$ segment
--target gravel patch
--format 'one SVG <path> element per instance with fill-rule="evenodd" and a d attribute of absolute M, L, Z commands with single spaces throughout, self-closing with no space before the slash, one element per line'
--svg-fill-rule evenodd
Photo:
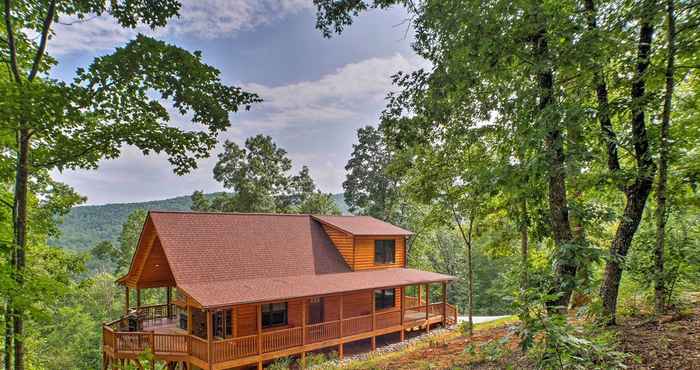
<path fill-rule="evenodd" d="M 338 367 L 342 367 L 347 364 L 354 361 L 365 361 L 382 355 L 387 353 L 396 352 L 415 345 L 418 343 L 431 338 L 439 336 L 455 329 L 457 325 L 453 325 L 446 328 L 439 328 L 431 329 L 429 333 L 424 333 L 411 338 L 407 339 L 402 342 L 391 343 L 377 348 L 373 351 L 365 352 L 349 356 L 345 356 L 343 360 L 336 359 L 310 368 L 311 369 L 318 370 Z"/>

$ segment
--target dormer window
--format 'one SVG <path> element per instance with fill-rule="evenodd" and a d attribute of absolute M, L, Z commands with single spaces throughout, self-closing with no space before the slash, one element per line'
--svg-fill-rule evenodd
<path fill-rule="evenodd" d="M 391 239 L 389 240 L 375 240 L 375 251 L 374 260 L 375 264 L 395 264 L 395 240 Z"/>

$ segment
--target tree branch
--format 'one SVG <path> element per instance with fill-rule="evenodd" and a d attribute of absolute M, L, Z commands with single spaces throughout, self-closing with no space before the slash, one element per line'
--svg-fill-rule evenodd
<path fill-rule="evenodd" d="M 48 9 L 47 14 L 44 20 L 42 29 L 40 43 L 33 62 L 32 68 L 28 77 L 29 82 L 33 80 L 38 72 L 41 61 L 45 53 L 48 36 L 53 19 L 55 15 L 56 0 L 52 0 L 49 5 Z M 6 2 L 10 0 L 6 0 Z"/>
<path fill-rule="evenodd" d="M 17 60 L 16 45 L 15 46 L 14 32 L 11 19 L 11 0 L 4 0 L 4 13 L 5 23 L 7 35 L 7 41 L 10 57 L 12 74 L 14 78 L 17 83 L 21 83 L 21 77 L 19 71 Z"/>

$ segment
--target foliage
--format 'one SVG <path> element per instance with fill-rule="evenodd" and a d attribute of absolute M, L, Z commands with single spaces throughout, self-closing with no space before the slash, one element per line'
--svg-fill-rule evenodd
<path fill-rule="evenodd" d="M 270 136 L 259 135 L 246 139 L 245 149 L 227 140 L 224 145 L 224 152 L 218 155 L 218 160 L 213 171 L 215 179 L 232 193 L 220 193 L 210 200 L 203 196 L 202 192 L 195 192 L 192 196 L 192 209 L 223 212 L 302 213 L 320 213 L 339 214 L 340 210 L 331 202 L 332 194 L 324 194 L 316 191 L 316 187 L 307 167 L 303 166 L 297 175 L 291 175 L 292 162 L 287 156 L 287 152 L 275 144 Z"/>
<path fill-rule="evenodd" d="M 358 143 L 353 145 L 353 150 L 351 156 L 346 165 L 347 176 L 343 184 L 345 200 L 351 212 L 368 215 L 391 222 L 400 222 L 398 213 L 401 200 L 398 190 L 398 179 L 387 171 L 393 156 L 386 144 L 382 133 L 377 129 L 371 126 L 367 126 L 357 130 Z"/>
<path fill-rule="evenodd" d="M 290 357 L 284 357 L 282 358 L 276 359 L 273 363 L 267 366 L 266 369 L 273 370 L 286 370 L 290 369 L 294 362 L 294 360 Z"/>
<path fill-rule="evenodd" d="M 141 209 L 137 209 L 129 215 L 126 221 L 122 226 L 122 230 L 118 240 L 118 245 L 114 247 L 110 241 L 103 241 L 97 244 L 90 252 L 97 260 L 108 262 L 114 266 L 114 271 L 115 275 L 122 275 L 127 272 L 132 260 L 147 214 L 145 210 Z"/>
<path fill-rule="evenodd" d="M 601 325 L 605 325 L 592 322 L 580 322 L 576 325 L 570 324 L 568 316 L 552 312 L 547 312 L 546 307 L 549 301 L 556 299 L 554 296 L 531 289 L 524 294 L 522 300 L 516 302 L 515 306 L 519 311 L 520 326 L 518 330 L 521 348 L 533 358 L 540 368 L 553 369 L 625 368 L 624 362 L 629 355 L 615 350 L 615 337 Z"/>

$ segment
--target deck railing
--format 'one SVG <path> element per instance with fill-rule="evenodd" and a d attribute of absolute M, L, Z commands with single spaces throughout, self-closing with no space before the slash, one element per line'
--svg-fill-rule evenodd
<path fill-rule="evenodd" d="M 420 305 L 419 302 L 419 297 L 409 296 L 408 295 L 404 297 L 404 301 L 406 308 L 410 308 L 415 307 Z"/>
<path fill-rule="evenodd" d="M 327 322 L 306 326 L 306 333 L 307 343 L 315 343 L 327 340 L 334 339 L 338 338 L 340 333 L 340 321 L 333 321 Z"/>
<path fill-rule="evenodd" d="M 250 356 L 257 354 L 258 350 L 258 346 L 257 341 L 258 337 L 256 334 L 248 336 L 228 339 L 214 342 L 213 345 L 213 358 L 215 363 L 227 361 Z"/>
<path fill-rule="evenodd" d="M 212 342 L 212 363 L 218 363 L 253 356 L 260 352 L 267 353 L 340 338 L 341 329 L 344 337 L 371 332 L 374 324 L 374 330 L 378 330 L 401 325 L 401 310 L 395 310 L 375 313 L 374 319 L 370 314 L 300 327 L 264 332 L 258 338 L 258 334 Z M 204 362 L 209 362 L 209 346 L 206 340 L 193 335 L 181 334 L 158 334 L 151 331 L 131 332 L 123 331 L 125 320 L 121 319 L 103 325 L 103 346 L 116 354 L 120 353 L 138 354 L 150 349 L 155 355 L 182 356 L 192 356 Z M 147 321 L 157 323 L 159 319 L 168 318 L 167 310 L 150 306 L 145 309 Z M 428 312 L 431 317 L 443 314 L 443 306 L 440 302 L 428 305 Z M 457 312 L 455 307 L 448 304 L 445 309 L 448 321 L 456 322 Z M 426 305 L 406 308 L 414 313 L 425 313 Z M 425 321 L 424 317 L 410 321 L 404 318 L 404 324 Z"/>
<path fill-rule="evenodd" d="M 376 325 L 375 329 L 382 329 L 399 325 L 401 324 L 401 310 L 396 310 L 394 311 L 384 312 L 376 314 L 376 320 L 375 318 Z"/>
<path fill-rule="evenodd" d="M 367 315 L 363 316 L 359 316 L 346 319 L 342 320 L 343 329 L 342 331 L 344 336 L 347 336 L 359 334 L 371 331 L 372 329 L 372 315 Z"/>
<path fill-rule="evenodd" d="M 161 324 L 175 318 L 175 315 L 177 310 L 174 304 L 167 305 L 166 303 L 161 305 L 155 305 L 143 306 L 137 309 L 137 314 L 139 319 L 144 327 L 149 326 L 153 326 Z"/>
<path fill-rule="evenodd" d="M 262 352 L 265 353 L 272 352 L 297 346 L 301 346 L 303 343 L 303 327 L 296 327 L 294 328 L 286 329 L 262 333 L 261 337 L 262 343 Z"/>
<path fill-rule="evenodd" d="M 189 336 L 190 348 L 190 354 L 200 360 L 207 362 L 208 360 L 208 342 L 205 340 L 193 335 Z"/>

